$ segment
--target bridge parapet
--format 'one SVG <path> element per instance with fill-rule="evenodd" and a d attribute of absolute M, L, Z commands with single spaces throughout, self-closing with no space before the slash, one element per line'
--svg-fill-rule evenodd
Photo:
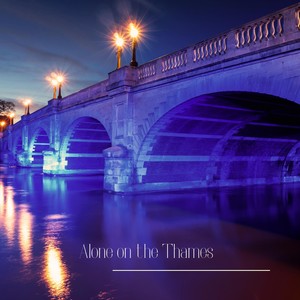
<path fill-rule="evenodd" d="M 48 100 L 48 105 L 41 108 L 35 111 L 28 115 L 25 115 L 21 116 L 21 120 L 22 120 L 28 123 L 37 121 L 39 119 L 43 118 L 43 119 L 48 116 L 53 114 L 57 108 L 58 102 L 60 100 L 54 99 L 49 101 Z"/>
<path fill-rule="evenodd" d="M 193 62 L 197 62 L 202 60 L 206 60 L 213 57 L 224 54 L 227 52 L 227 41 L 228 37 L 226 33 L 214 39 L 206 41 L 200 43 L 195 45 L 193 49 Z"/>
<path fill-rule="evenodd" d="M 229 60 L 243 55 L 247 55 L 278 46 L 296 41 L 300 39 L 300 3 L 294 5 L 246 24 L 238 28 L 222 34 L 218 37 L 201 42 L 168 55 L 164 56 L 140 66 L 138 72 L 139 83 L 142 84 L 171 76 L 195 69 L 208 66 L 224 60 Z"/>
<path fill-rule="evenodd" d="M 283 14 L 274 15 L 266 18 L 254 23 L 245 26 L 237 30 L 235 34 L 235 44 L 236 48 L 247 46 L 251 44 L 255 44 L 258 42 L 263 43 L 261 42 L 267 41 L 271 38 L 275 39 L 282 36 L 283 32 Z"/>
<path fill-rule="evenodd" d="M 75 105 L 78 104 L 90 101 L 97 98 L 103 97 L 107 95 L 107 92 L 108 80 L 104 80 L 94 85 L 79 91 L 79 92 L 70 95 L 65 97 L 60 101 L 59 105 L 59 109 L 64 109 Z"/>

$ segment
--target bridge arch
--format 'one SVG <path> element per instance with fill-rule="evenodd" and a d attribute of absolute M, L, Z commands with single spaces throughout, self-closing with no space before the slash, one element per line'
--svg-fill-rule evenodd
<path fill-rule="evenodd" d="M 77 173 L 93 174 L 98 173 L 103 174 L 104 166 L 104 159 L 102 151 L 111 146 L 111 141 L 107 131 L 103 124 L 96 118 L 85 116 L 87 117 L 81 117 L 77 119 L 66 129 L 60 151 L 61 160 L 64 162 L 66 173 L 70 174 L 74 173 L 79 174 Z"/>
<path fill-rule="evenodd" d="M 136 164 L 137 183 L 150 184 L 158 184 L 178 188 L 179 181 L 182 187 L 190 187 L 281 182 L 287 175 L 297 181 L 300 177 L 300 168 L 294 167 L 293 172 L 284 172 L 288 161 L 290 165 L 296 158 L 297 151 L 291 151 L 300 140 L 300 122 L 299 118 L 300 108 L 299 104 L 274 96 L 264 94 L 242 91 L 244 92 L 223 92 L 207 94 L 190 99 L 180 104 L 162 116 L 151 128 L 144 139 L 139 151 Z"/>
<path fill-rule="evenodd" d="M 49 135 L 45 129 L 41 127 L 40 127 L 35 130 L 35 131 L 32 136 L 31 143 L 30 141 L 29 147 L 29 151 L 31 158 L 31 166 L 34 167 L 38 167 L 42 168 L 44 160 L 43 151 L 45 151 L 49 149 L 50 145 Z"/>

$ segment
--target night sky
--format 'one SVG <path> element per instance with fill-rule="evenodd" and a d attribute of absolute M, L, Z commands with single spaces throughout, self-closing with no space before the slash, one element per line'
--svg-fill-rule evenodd
<path fill-rule="evenodd" d="M 52 91 L 45 79 L 48 74 L 54 70 L 61 70 L 68 74 L 68 83 L 63 88 L 63 96 L 69 94 L 107 78 L 107 74 L 116 68 L 115 52 L 111 44 L 110 38 L 115 30 L 128 23 L 129 18 L 138 20 L 145 28 L 144 40 L 139 43 L 137 57 L 139 64 L 143 63 L 208 38 L 212 38 L 223 32 L 295 3 L 293 0 L 272 0 L 230 1 L 212 0 L 208 1 L 196 0 L 179 1 L 175 0 L 81 0 L 54 0 L 50 1 L 34 0 L 0 0 L 0 99 L 13 100 L 20 107 L 21 99 L 31 98 L 34 104 L 33 110 L 43 106 L 52 98 Z M 129 47 L 127 52 L 123 54 L 122 65 L 129 64 L 130 60 Z"/>

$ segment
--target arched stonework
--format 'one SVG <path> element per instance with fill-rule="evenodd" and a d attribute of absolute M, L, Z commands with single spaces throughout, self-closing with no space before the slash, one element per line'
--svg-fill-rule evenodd
<path fill-rule="evenodd" d="M 33 137 L 29 147 L 29 152 L 31 156 L 31 166 L 34 167 L 43 167 L 44 158 L 43 155 L 43 151 L 44 151 L 48 150 L 50 145 L 49 141 L 49 137 L 45 130 L 42 128 L 38 128 L 33 136 Z"/>
<path fill-rule="evenodd" d="M 103 173 L 104 165 L 104 160 L 102 152 L 105 148 L 111 147 L 111 142 L 107 132 L 103 125 L 96 119 L 89 117 L 82 117 L 73 122 L 73 123 L 67 131 L 63 141 L 60 153 L 62 159 L 65 163 L 65 167 L 66 173 Z"/>
<path fill-rule="evenodd" d="M 156 183 L 174 185 L 178 182 L 182 185 L 196 186 L 222 185 L 275 182 L 282 181 L 283 168 L 287 155 L 290 153 L 289 162 L 296 158 L 289 152 L 300 141 L 300 121 L 299 117 L 300 108 L 298 104 L 276 97 L 256 93 L 236 92 L 227 92 L 200 96 L 179 105 L 163 116 L 149 131 L 140 149 L 136 165 L 137 183 L 152 184 Z M 291 176 L 298 175 L 294 172 Z"/>

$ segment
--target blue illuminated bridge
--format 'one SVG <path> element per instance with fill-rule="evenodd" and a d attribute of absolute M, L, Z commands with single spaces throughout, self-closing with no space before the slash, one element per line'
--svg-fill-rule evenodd
<path fill-rule="evenodd" d="M 7 129 L 1 140 L 3 162 L 24 167 L 42 167 L 44 173 L 62 175 L 103 173 L 104 177 L 104 190 L 119 192 L 146 191 L 251 184 L 261 184 L 296 181 L 300 179 L 300 3 L 249 23 L 214 38 L 159 58 L 137 67 L 126 66 L 108 74 L 108 79 L 59 100 L 54 98 L 43 108 L 29 115 L 24 115 L 19 122 Z"/>

